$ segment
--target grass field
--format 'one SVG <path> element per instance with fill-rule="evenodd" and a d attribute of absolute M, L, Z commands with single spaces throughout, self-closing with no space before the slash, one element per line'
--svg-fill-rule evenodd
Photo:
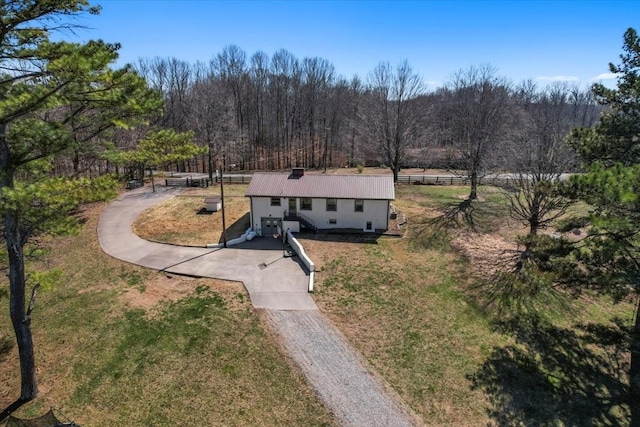
<path fill-rule="evenodd" d="M 433 218 L 459 204 L 467 188 L 423 186 L 398 186 L 396 205 L 408 215 L 410 227 L 404 238 L 363 239 L 307 236 L 301 240 L 307 252 L 320 268 L 316 275 L 316 302 L 412 408 L 421 415 L 428 425 L 625 425 L 628 408 L 619 400 L 627 388 L 628 354 L 611 344 L 611 339 L 625 334 L 633 316 L 633 305 L 626 303 L 614 305 L 605 297 L 586 295 L 577 300 L 562 296 L 551 302 L 534 318 L 498 318 L 482 308 L 472 261 L 460 244 L 464 237 L 473 240 L 489 239 L 486 251 L 495 250 L 495 244 L 522 227 L 509 221 L 505 200 L 495 188 L 482 187 L 481 200 L 475 208 L 475 231 L 466 228 L 450 230 L 445 240 L 434 243 L 423 236 L 430 231 L 424 219 Z"/>
<path fill-rule="evenodd" d="M 498 189 L 481 187 L 480 200 L 473 207 L 474 226 L 447 227 L 444 234 L 437 233 L 438 216 L 459 206 L 468 192 L 467 187 L 397 186 L 395 206 L 410 219 L 404 237 L 376 237 L 305 235 L 300 239 L 317 266 L 315 298 L 319 306 L 369 362 L 429 426 L 518 425 L 626 425 L 628 414 L 623 395 L 627 392 L 628 350 L 613 344 L 626 334 L 634 313 L 632 303 L 613 304 L 607 298 L 587 293 L 577 300 L 561 293 L 534 316 L 499 316 L 484 307 L 477 279 L 485 273 L 479 266 L 488 264 L 525 229 L 508 218 L 508 203 Z M 332 425 L 332 418 L 316 400 L 296 369 L 291 369 L 258 313 L 251 308 L 241 284 L 165 276 L 115 261 L 101 253 L 95 238 L 95 221 L 100 205 L 86 211 L 88 220 L 81 236 L 51 241 L 56 250 L 47 257 L 47 265 L 66 271 L 60 284 L 40 297 L 34 325 L 42 397 L 20 410 L 26 415 L 43 413 L 51 405 L 60 407 L 82 425 Z M 217 188 L 192 190 L 156 211 L 150 209 L 147 225 L 182 218 L 202 203 L 202 196 L 216 193 Z M 18 384 L 15 347 L 0 353 L 0 399 L 7 404 L 17 395 Z M 184 220 L 176 241 L 203 235 L 202 224 Z M 225 196 L 241 198 L 247 186 L 225 186 Z M 4 313 L 0 320 L 3 342 L 11 342 L 8 319 Z"/>
<path fill-rule="evenodd" d="M 52 405 L 83 426 L 150 426 L 198 425 L 215 426 L 333 425 L 332 418 L 318 401 L 296 369 L 292 368 L 266 326 L 259 311 L 253 309 L 241 283 L 172 277 L 119 262 L 101 252 L 94 232 L 101 205 L 94 205 L 85 210 L 86 223 L 79 236 L 51 240 L 48 244 L 52 250 L 38 267 L 59 268 L 65 273 L 54 289 L 40 292 L 33 322 L 33 327 L 41 397 L 21 408 L 17 414 L 26 417 L 41 415 Z M 17 354 L 6 308 L 0 315 L 0 339 L 3 344 L 0 354 L 0 405 L 3 409 L 20 395 Z"/>
<path fill-rule="evenodd" d="M 220 186 L 214 186 L 203 189 L 193 188 L 187 189 L 180 195 L 157 205 L 143 212 L 133 224 L 133 229 L 136 234 L 143 238 L 155 241 L 176 244 L 200 246 L 222 242 L 222 212 L 203 212 L 204 202 L 204 197 L 220 197 Z M 224 202 L 226 233 L 227 241 L 241 236 L 250 226 L 249 209 L 249 201 L 244 195 L 248 186 L 244 184 L 226 184 L 224 188 L 225 194 Z"/>

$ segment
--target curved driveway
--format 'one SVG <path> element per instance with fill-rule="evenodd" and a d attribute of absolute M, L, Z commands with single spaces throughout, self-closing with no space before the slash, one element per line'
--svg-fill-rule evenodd
<path fill-rule="evenodd" d="M 228 249 L 212 249 L 177 246 L 150 242 L 140 238 L 132 232 L 131 225 L 137 216 L 146 209 L 179 193 L 180 189 L 167 189 L 160 186 L 155 194 L 145 187 L 123 194 L 104 209 L 98 222 L 98 238 L 104 251 L 115 258 L 154 269 L 178 274 L 240 281 L 244 282 L 254 306 L 267 309 L 267 318 L 290 356 L 303 372 L 309 383 L 341 425 L 352 427 L 392 426 L 397 427 L 421 425 L 421 421 L 405 407 L 398 396 L 380 379 L 329 320 L 319 311 L 307 289 L 308 275 L 296 258 L 284 258 L 278 240 L 261 237 Z"/>
<path fill-rule="evenodd" d="M 255 307 L 280 310 L 316 310 L 317 306 L 307 291 L 308 281 L 308 273 L 301 267 L 296 258 L 284 258 L 279 242 L 275 239 L 261 238 L 225 249 L 213 249 L 177 246 L 151 242 L 143 239 L 133 233 L 131 226 L 136 217 L 146 209 L 179 193 L 181 189 L 158 187 L 156 194 L 144 187 L 125 193 L 112 202 L 103 210 L 98 223 L 98 235 L 101 247 L 108 254 L 118 259 L 157 270 L 184 275 L 242 281 L 248 290 L 252 303 Z"/>

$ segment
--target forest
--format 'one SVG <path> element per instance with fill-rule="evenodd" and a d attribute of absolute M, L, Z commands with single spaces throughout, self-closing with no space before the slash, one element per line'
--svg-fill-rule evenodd
<path fill-rule="evenodd" d="M 229 45 L 207 62 L 190 63 L 173 58 L 140 59 L 133 67 L 164 100 L 164 110 L 152 119 L 151 126 L 173 129 L 178 132 L 193 131 L 196 143 L 209 150 L 192 161 L 174 166 L 183 171 L 207 172 L 220 168 L 214 164 L 225 155 L 225 171 L 280 170 L 296 167 L 319 169 L 362 166 L 386 166 L 396 173 L 406 167 L 450 169 L 478 176 L 495 171 L 512 171 L 513 165 L 528 166 L 543 152 L 554 155 L 553 171 L 570 172 L 578 166 L 575 157 L 564 141 L 571 128 L 593 126 L 601 111 L 588 88 L 562 83 L 540 86 L 532 80 L 512 83 L 493 66 L 484 64 L 453 72 L 449 81 L 441 87 L 428 87 L 407 61 L 394 65 L 382 61 L 363 78 L 356 76 L 349 79 L 337 74 L 329 60 L 317 57 L 299 59 L 283 48 L 270 56 L 262 51 L 249 55 L 238 46 Z M 94 175 L 113 168 L 97 150 L 85 149 L 73 157 L 58 159 L 58 172 Z M 142 131 L 119 130 L 115 135 L 107 135 L 123 150 L 134 147 Z"/>

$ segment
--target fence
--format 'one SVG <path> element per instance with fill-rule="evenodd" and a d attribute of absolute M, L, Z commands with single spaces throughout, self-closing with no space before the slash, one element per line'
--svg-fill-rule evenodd
<path fill-rule="evenodd" d="M 438 185 L 459 185 L 463 186 L 469 184 L 469 178 L 464 176 L 444 175 L 440 176 L 434 175 L 399 175 L 397 183 L 402 184 Z M 235 175 L 229 175 L 215 177 L 215 182 L 219 183 L 221 181 L 226 184 L 247 184 L 251 182 L 252 175 L 239 174 Z M 480 184 L 501 186 L 510 184 L 518 180 L 513 177 L 498 176 L 494 177 L 485 177 L 480 180 Z"/>
<path fill-rule="evenodd" d="M 304 249 L 300 243 L 293 235 L 288 229 L 287 232 L 287 240 L 289 244 L 298 255 L 309 271 L 308 292 L 313 292 L 314 286 L 314 281 L 315 265 L 311 259 L 309 258 Z"/>
<path fill-rule="evenodd" d="M 437 185 L 466 185 L 468 181 L 467 177 L 452 176 L 448 175 L 446 176 L 424 175 L 399 175 L 397 183 L 400 184 L 414 184 Z"/>
<path fill-rule="evenodd" d="M 246 184 L 250 183 L 252 176 L 253 175 L 223 175 L 223 177 L 216 177 L 214 181 L 218 183 L 222 181 L 223 183 L 230 184 Z"/>
<path fill-rule="evenodd" d="M 447 175 L 443 176 L 429 175 L 399 175 L 397 183 L 400 184 L 436 185 L 457 185 L 464 186 L 469 184 L 469 177 Z M 489 177 L 484 177 L 479 180 L 479 184 L 483 185 L 504 186 L 517 182 L 519 178 L 503 176 L 491 176 Z"/>

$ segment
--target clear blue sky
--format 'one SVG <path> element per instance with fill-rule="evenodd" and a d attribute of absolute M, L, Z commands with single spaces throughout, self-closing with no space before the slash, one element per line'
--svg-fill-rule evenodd
<path fill-rule="evenodd" d="M 102 0 L 91 2 L 103 6 L 100 16 L 85 16 L 78 22 L 89 27 L 76 37 L 66 35 L 71 40 L 94 38 L 121 43 L 121 63 L 134 62 L 139 58 L 173 57 L 191 62 L 200 61 L 207 62 L 227 45 L 234 44 L 245 50 L 248 56 L 260 50 L 271 56 L 277 49 L 284 48 L 298 58 L 317 56 L 327 59 L 334 65 L 337 73 L 349 78 L 356 74 L 363 78 L 380 60 L 395 64 L 405 59 L 433 87 L 448 79 L 452 72 L 471 66 L 489 63 L 514 82 L 530 77 L 544 83 L 553 79 L 574 81 L 586 85 L 608 73 L 608 62 L 618 62 L 624 31 L 630 26 L 640 31 L 640 1 L 415 1 L 312 1 Z"/>

